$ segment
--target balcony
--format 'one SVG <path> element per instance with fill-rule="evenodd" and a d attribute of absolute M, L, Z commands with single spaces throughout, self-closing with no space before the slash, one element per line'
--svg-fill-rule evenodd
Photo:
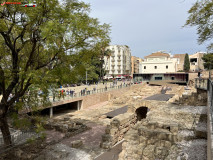
<path fill-rule="evenodd" d="M 121 63 L 120 62 L 116 65 L 121 66 Z"/>
<path fill-rule="evenodd" d="M 115 62 L 114 58 L 113 60 L 112 58 L 111 62 Z"/>
<path fill-rule="evenodd" d="M 115 66 L 115 63 L 112 63 L 111 66 Z"/>
<path fill-rule="evenodd" d="M 119 62 L 121 62 L 121 59 L 116 60 Z"/>

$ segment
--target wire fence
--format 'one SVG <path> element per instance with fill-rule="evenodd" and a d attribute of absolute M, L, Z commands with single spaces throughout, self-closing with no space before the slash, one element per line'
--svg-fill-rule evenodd
<path fill-rule="evenodd" d="M 209 77 L 208 82 L 208 106 L 210 107 L 211 121 L 213 121 L 213 86 L 213 82 Z M 211 126 L 212 124 L 212 129 L 213 127 L 213 122 L 212 122 Z"/>
<path fill-rule="evenodd" d="M 197 88 L 207 90 L 208 84 L 208 79 L 198 78 L 196 78 L 195 81 L 195 88 Z"/>
<path fill-rule="evenodd" d="M 10 131 L 11 135 L 7 137 L 2 138 L 4 137 L 2 136 L 4 135 L 0 134 L 0 154 L 13 148 L 17 146 L 18 145 L 24 144 L 25 143 L 29 140 L 35 139 L 39 137 L 40 137 L 41 133 L 37 133 L 35 132 L 35 128 L 30 128 L 32 129 L 24 130 L 20 130 L 10 129 Z M 10 138 L 12 142 L 12 145 L 5 145 L 4 143 L 4 138 Z"/>

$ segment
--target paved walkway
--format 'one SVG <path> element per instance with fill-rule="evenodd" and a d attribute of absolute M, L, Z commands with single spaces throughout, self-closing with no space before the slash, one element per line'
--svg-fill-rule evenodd
<path fill-rule="evenodd" d="M 94 159 L 95 160 L 118 160 L 120 152 L 122 151 L 122 145 L 123 141 L 119 143 L 113 147 L 113 148 L 106 152 Z"/>
<path fill-rule="evenodd" d="M 157 94 L 153 95 L 149 97 L 145 98 L 145 100 L 150 100 L 163 101 L 167 101 L 175 95 L 173 94 Z"/>

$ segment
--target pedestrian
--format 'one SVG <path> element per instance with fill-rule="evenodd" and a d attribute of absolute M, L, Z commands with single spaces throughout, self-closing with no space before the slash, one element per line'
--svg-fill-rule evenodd
<path fill-rule="evenodd" d="M 64 90 L 62 88 L 61 93 L 61 94 L 64 100 Z"/>
<path fill-rule="evenodd" d="M 75 93 L 76 95 L 75 90 L 74 88 L 73 93 L 74 98 L 76 96 Z"/>

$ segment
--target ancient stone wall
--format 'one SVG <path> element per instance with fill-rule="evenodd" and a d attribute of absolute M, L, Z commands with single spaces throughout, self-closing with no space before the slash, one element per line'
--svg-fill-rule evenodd
<path fill-rule="evenodd" d="M 166 155 L 167 157 L 169 153 L 169 151 L 174 143 L 178 141 L 178 135 L 177 137 L 178 129 L 178 125 L 176 124 L 160 124 L 156 122 L 155 123 L 149 122 L 145 120 L 140 121 L 142 122 L 138 122 L 134 128 L 129 131 L 128 132 L 125 136 L 125 138 L 127 141 L 123 143 L 122 148 L 123 149 L 119 156 L 119 160 L 125 160 L 129 159 L 134 160 L 141 159 L 146 160 L 165 159 Z"/>
<path fill-rule="evenodd" d="M 206 106 L 207 104 L 207 91 L 205 90 L 197 89 L 197 92 L 192 92 L 191 95 L 182 95 L 181 99 L 180 97 L 179 100 L 176 100 L 176 103 L 180 105 L 187 105 L 202 106 Z"/>
<path fill-rule="evenodd" d="M 106 101 L 108 101 L 119 95 L 120 97 L 128 91 L 133 89 L 142 87 L 146 84 L 137 84 L 139 85 L 134 85 L 132 86 L 119 89 L 112 90 L 107 92 L 99 93 L 91 95 L 90 95 L 83 97 L 83 106 L 82 106 L 84 109 L 90 106 Z"/>
<path fill-rule="evenodd" d="M 111 123 L 107 127 L 105 131 L 105 133 L 102 137 L 101 147 L 105 149 L 109 149 L 110 148 L 115 144 L 124 138 L 125 133 L 133 126 L 135 125 L 136 121 L 136 115 L 133 113 L 124 113 L 126 114 L 121 114 L 112 119 Z"/>

